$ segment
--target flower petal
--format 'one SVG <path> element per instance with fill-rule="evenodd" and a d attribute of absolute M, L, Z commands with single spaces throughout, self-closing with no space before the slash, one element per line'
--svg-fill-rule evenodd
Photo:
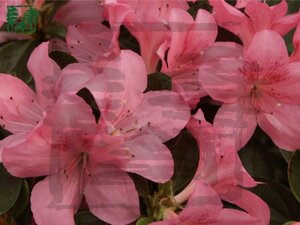
<path fill-rule="evenodd" d="M 88 65 L 80 63 L 75 63 L 67 66 L 62 70 L 60 78 L 56 86 L 56 93 L 60 94 L 65 93 L 71 93 L 75 94 L 80 90 L 85 87 L 86 83 L 90 80 L 95 77 L 95 75 L 91 68 Z"/>
<path fill-rule="evenodd" d="M 236 35 L 241 38 L 244 44 L 248 43 L 251 39 L 253 34 L 251 33 L 253 32 L 251 27 L 249 21 L 248 17 L 237 9 L 230 5 L 224 0 L 209 0 L 210 5 L 214 6 L 213 7 L 213 13 L 214 17 L 216 20 L 218 25 L 230 31 Z"/>
<path fill-rule="evenodd" d="M 103 20 L 102 14 L 103 10 L 103 8 L 98 2 L 94 1 L 87 1 L 69 0 L 65 5 L 58 9 L 58 10 L 55 15 L 53 20 L 58 21 L 62 23 L 66 26 L 70 25 L 71 24 L 77 24 L 84 21 L 96 21 L 98 22 Z"/>
<path fill-rule="evenodd" d="M 176 93 L 171 91 L 152 91 L 144 94 L 144 98 L 140 105 L 131 113 L 129 112 L 127 116 L 115 125 L 116 129 L 120 130 L 122 134 L 135 135 L 144 130 L 151 133 L 156 135 L 164 141 L 168 140 L 177 135 L 184 128 L 188 121 L 190 117 L 190 111 L 189 107 L 185 104 L 184 100 Z"/>
<path fill-rule="evenodd" d="M 226 57 L 214 60 L 213 60 L 203 64 L 199 67 L 199 76 L 198 76 L 200 83 L 205 91 L 214 99 L 220 101 L 227 103 L 231 103 L 237 101 L 238 98 L 247 94 L 246 83 L 240 71 L 244 63 L 239 59 Z"/>
<path fill-rule="evenodd" d="M 239 207 L 246 211 L 251 216 L 258 219 L 260 223 L 255 223 L 253 224 L 262 225 L 268 225 L 270 220 L 270 211 L 268 205 L 261 199 L 257 196 L 251 192 L 242 188 L 238 187 L 233 188 L 235 189 L 228 190 L 228 192 L 223 194 L 222 197 L 225 200 L 237 205 Z"/>
<path fill-rule="evenodd" d="M 126 173 L 115 167 L 102 165 L 104 166 L 96 166 L 91 172 L 91 176 L 88 177 L 84 192 L 87 203 L 91 212 L 98 217 L 108 223 L 116 225 L 122 225 L 127 224 L 133 221 L 138 218 L 139 214 L 139 202 L 138 195 L 133 182 L 130 177 Z"/>
<path fill-rule="evenodd" d="M 2 157 L 3 159 L 3 163 L 7 170 L 13 175 L 19 177 L 32 177 L 43 176 L 56 173 L 70 160 L 70 157 L 59 149 L 52 146 L 44 139 L 41 136 L 37 130 L 36 130 L 26 135 L 28 136 L 23 137 L 18 134 L 18 138 L 20 139 L 13 142 L 4 148 Z"/>
<path fill-rule="evenodd" d="M 8 130 L 13 133 L 16 133 L 30 130 L 41 120 L 43 115 L 41 107 L 36 103 L 38 102 L 35 94 L 24 82 L 17 78 L 11 75 L 5 74 L 0 74 L 0 88 L 1 92 L 0 99 L 0 106 L 1 110 L 0 119 L 0 123 L 2 127 Z"/>
<path fill-rule="evenodd" d="M 111 30 L 99 22 L 91 22 L 85 22 L 78 24 L 70 25 L 67 32 L 66 37 L 67 44 L 71 53 L 79 62 L 84 63 L 93 63 L 98 60 L 99 62 L 99 57 L 103 57 L 102 60 L 106 60 L 108 62 L 111 55 L 118 52 L 119 50 L 116 33 Z"/>
<path fill-rule="evenodd" d="M 257 120 L 259 125 L 271 138 L 276 145 L 281 148 L 288 150 L 293 151 L 300 148 L 300 142 L 299 138 L 300 132 L 299 124 L 300 118 L 300 106 L 296 105 L 291 105 L 283 103 L 279 103 L 274 109 L 273 114 L 259 113 L 257 116 Z"/>
<path fill-rule="evenodd" d="M 275 68 L 279 65 L 283 65 L 288 63 L 289 57 L 284 40 L 280 35 L 273 31 L 268 30 L 264 30 L 255 34 L 251 42 L 245 52 L 245 61 L 251 63 L 255 63 L 260 66 L 260 68 L 266 69 Z M 276 46 L 276 48 L 273 47 Z"/>
<path fill-rule="evenodd" d="M 60 173 L 47 177 L 35 185 L 32 191 L 31 200 L 31 208 L 36 223 L 42 225 L 60 225 L 62 224 L 75 225 L 74 216 L 80 205 L 81 201 L 81 196 L 79 192 L 79 180 L 80 172 L 77 168 L 67 177 L 61 173 Z"/>
<path fill-rule="evenodd" d="M 166 182 L 170 179 L 173 174 L 174 166 L 173 159 L 171 153 L 167 147 L 162 143 L 161 139 L 153 135 L 141 135 L 125 143 L 125 146 L 132 155 L 131 159 L 125 165 L 122 169 L 128 172 L 132 172 L 140 175 L 155 182 L 162 183 Z"/>
<path fill-rule="evenodd" d="M 147 86 L 147 75 L 144 63 L 140 56 L 133 52 L 128 50 L 122 50 L 120 56 L 108 63 L 102 74 L 98 75 L 85 86 L 91 91 L 104 118 L 112 123 L 113 123 L 121 116 L 129 111 L 133 111 L 141 102 L 143 92 Z"/>
<path fill-rule="evenodd" d="M 35 87 L 38 99 L 40 104 L 45 108 L 49 107 L 54 104 L 56 98 L 56 94 L 54 90 L 55 83 L 59 77 L 60 69 L 58 65 L 48 56 L 48 52 L 49 42 L 44 42 L 37 47 L 32 53 L 27 63 L 28 69 L 32 75 L 34 79 L 35 83 Z"/>
<path fill-rule="evenodd" d="M 223 149 L 229 148 L 233 148 L 239 150 L 247 143 L 253 134 L 255 130 L 256 126 L 256 114 L 254 109 L 250 104 L 249 100 L 244 99 L 240 99 L 238 102 L 230 104 L 223 104 L 216 114 L 213 125 L 217 131 L 218 136 L 221 141 Z"/>

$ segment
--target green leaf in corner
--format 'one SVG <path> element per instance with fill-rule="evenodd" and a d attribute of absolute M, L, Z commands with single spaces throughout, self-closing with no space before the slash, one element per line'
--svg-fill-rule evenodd
<path fill-rule="evenodd" d="M 289 189 L 282 185 L 276 182 L 270 180 L 262 179 L 257 180 L 264 183 L 259 184 L 255 187 L 250 190 L 258 195 L 263 200 L 264 200 L 269 207 L 271 212 L 271 225 L 281 225 L 287 221 L 295 220 L 296 221 L 300 221 L 300 205 L 295 198 Z"/>
<path fill-rule="evenodd" d="M 300 164 L 300 152 L 298 149 L 293 155 L 289 163 L 288 174 L 288 178 L 291 190 L 294 195 L 299 202 L 300 203 Z"/>
<path fill-rule="evenodd" d="M 23 40 L 21 41 L 13 41 L 3 44 L 0 48 L 0 73 L 5 73 L 15 75 L 21 79 L 28 84 L 33 81 L 32 77 L 27 68 L 27 62 L 31 54 L 31 53 L 38 43 L 34 40 Z"/>
<path fill-rule="evenodd" d="M 14 177 L 7 172 L 2 163 L 0 165 L 0 215 L 7 212 L 7 211 L 13 207 L 18 198 L 22 185 L 22 179 Z"/>
<path fill-rule="evenodd" d="M 155 219 L 151 217 L 146 217 L 139 219 L 136 223 L 136 225 L 147 225 L 155 221 Z"/>
<path fill-rule="evenodd" d="M 171 90 L 172 88 L 172 83 L 171 78 L 167 75 L 163 73 L 159 73 L 153 73 L 148 75 L 148 85 L 146 90 L 144 91 L 146 92 L 150 91 L 165 90 Z"/>

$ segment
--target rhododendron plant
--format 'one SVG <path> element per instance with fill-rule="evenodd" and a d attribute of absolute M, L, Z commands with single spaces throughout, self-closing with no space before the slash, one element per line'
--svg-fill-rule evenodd
<path fill-rule="evenodd" d="M 0 0 L 0 225 L 230 225 L 234 224 L 255 225 L 298 225 L 300 220 L 300 91 L 300 2 L 290 0 L 110 0 Z"/>

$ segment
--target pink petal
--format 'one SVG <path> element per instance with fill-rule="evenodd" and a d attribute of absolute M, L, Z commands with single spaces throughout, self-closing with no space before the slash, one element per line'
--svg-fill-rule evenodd
<path fill-rule="evenodd" d="M 235 58 L 231 58 L 225 57 L 227 58 L 222 58 L 210 61 L 201 65 L 199 68 L 199 76 L 198 76 L 200 83 L 205 91 L 214 99 L 220 101 L 227 103 L 235 102 L 238 98 L 247 94 L 246 83 L 240 71 L 244 63 L 239 59 Z"/>
<path fill-rule="evenodd" d="M 300 116 L 299 109 L 300 111 L 300 106 L 295 105 L 291 105 L 283 103 L 278 103 L 274 110 L 273 114 L 259 113 L 257 116 L 257 120 L 259 125 L 271 138 L 276 145 L 281 148 L 288 150 L 293 151 L 300 148 L 300 142 L 299 137 L 300 133 L 300 129 L 298 125 L 300 120 Z"/>
<path fill-rule="evenodd" d="M 280 19 L 286 15 L 288 11 L 288 5 L 286 0 L 281 0 L 281 2 L 271 7 L 270 6 L 271 10 L 273 19 L 275 21 Z"/>
<path fill-rule="evenodd" d="M 179 9 L 172 9 L 169 19 L 169 25 L 172 33 L 171 37 L 170 48 L 168 54 L 168 67 L 171 68 L 175 68 L 176 66 L 185 62 L 187 57 L 190 57 L 190 55 L 182 55 L 186 49 L 187 48 L 189 47 L 188 44 L 193 44 L 186 41 L 188 34 L 192 27 L 192 26 L 195 22 L 192 17 L 189 13 L 183 10 Z"/>
<path fill-rule="evenodd" d="M 276 31 L 278 33 L 282 36 L 286 35 L 287 33 L 297 26 L 297 25 L 300 21 L 300 12 L 299 12 L 295 14 L 288 15 L 280 19 L 273 25 L 272 30 Z"/>
<path fill-rule="evenodd" d="M 254 0 L 237 0 L 236 3 L 235 7 L 238 8 L 245 8 L 247 5 L 248 4 Z M 258 1 L 260 0 L 256 0 Z"/>
<path fill-rule="evenodd" d="M 31 129 L 41 120 L 43 115 L 42 110 L 38 103 L 35 93 L 21 80 L 11 75 L 5 74 L 0 74 L 0 87 L 1 91 L 0 100 L 0 106 L 1 110 L 0 119 L 0 123 L 2 127 L 8 130 L 13 133 L 19 133 L 17 132 L 27 131 Z"/>
<path fill-rule="evenodd" d="M 132 155 L 131 159 L 125 165 L 122 169 L 128 172 L 132 172 L 140 175 L 146 178 L 158 183 L 162 183 L 166 182 L 170 179 L 173 174 L 174 167 L 173 160 L 172 156 L 168 148 L 162 143 L 161 139 L 153 135 L 141 135 L 125 143 L 125 146 Z"/>
<path fill-rule="evenodd" d="M 111 55 L 118 53 L 119 49 L 116 33 L 100 23 L 100 22 L 93 21 L 91 22 L 85 22 L 78 24 L 68 26 L 68 31 L 66 35 L 66 39 L 69 49 L 72 54 L 79 62 L 90 63 L 96 63 L 99 59 L 101 57 L 108 62 Z"/>
<path fill-rule="evenodd" d="M 199 81 L 197 74 L 198 73 L 197 69 L 195 69 L 191 70 L 187 69 L 180 72 L 177 74 L 173 74 L 172 79 L 173 84 L 172 82 L 173 88 L 172 86 L 173 91 L 174 91 L 180 94 L 187 103 L 193 108 L 194 108 L 199 101 L 201 97 L 203 97 L 207 95 L 206 91 L 203 89 Z"/>
<path fill-rule="evenodd" d="M 82 144 L 84 146 L 87 144 L 85 142 L 89 140 L 87 136 L 96 134 L 97 128 L 96 122 L 91 109 L 89 105 L 81 98 L 75 95 L 61 94 L 56 103 L 52 107 L 50 112 L 46 116 L 41 126 L 40 132 L 42 136 L 48 143 L 59 146 L 63 145 L 63 149 L 66 150 L 74 149 L 74 151 L 79 148 Z"/>
<path fill-rule="evenodd" d="M 247 190 L 245 190 L 239 187 L 234 188 L 236 189 L 228 190 L 228 192 L 223 194 L 222 197 L 225 200 L 237 205 L 239 207 L 246 211 L 249 215 L 258 219 L 260 223 L 256 223 L 254 224 L 265 225 L 269 225 L 270 217 L 270 211 L 268 205 L 262 200 L 257 196 L 251 192 Z"/>
<path fill-rule="evenodd" d="M 139 215 L 139 202 L 138 195 L 133 182 L 129 176 L 124 172 L 117 168 L 103 165 L 95 167 L 90 177 L 88 177 L 84 192 L 87 203 L 91 212 L 98 217 L 106 222 L 110 224 L 118 225 L 122 225 L 130 223 L 137 219 Z"/>
<path fill-rule="evenodd" d="M 80 170 L 75 170 L 67 177 L 61 173 L 60 173 L 47 177 L 35 185 L 32 191 L 31 200 L 31 208 L 36 223 L 40 225 L 63 225 L 61 224 L 75 225 L 74 216 L 80 205 L 81 201 L 81 196 L 79 192 L 79 182 Z"/>
<path fill-rule="evenodd" d="M 118 118 L 129 111 L 133 111 L 141 102 L 143 92 L 147 86 L 147 75 L 144 63 L 140 56 L 133 52 L 128 50 L 122 50 L 119 56 L 110 62 L 103 71 L 103 73 L 98 75 L 86 85 L 93 95 L 104 118 L 112 123 Z"/>
<path fill-rule="evenodd" d="M 232 6 L 227 3 L 223 0 L 209 0 L 210 5 L 214 6 L 213 7 L 213 16 L 214 16 L 216 20 L 218 25 L 230 31 L 241 38 L 244 43 L 244 44 L 249 42 L 251 40 L 253 33 L 251 26 L 250 26 L 248 17 L 244 14 Z"/>
<path fill-rule="evenodd" d="M 14 142 L 10 143 L 5 147 L 2 155 L 3 163 L 8 171 L 13 175 L 19 177 L 32 177 L 43 176 L 56 173 L 67 163 L 70 159 L 65 152 L 61 152 L 57 147 L 52 146 L 43 138 L 39 134 L 38 130 L 28 133 L 27 136 L 18 134 L 17 137 L 13 135 L 12 138 L 16 138 Z"/>
<path fill-rule="evenodd" d="M 239 150 L 247 143 L 253 134 L 255 130 L 256 126 L 256 114 L 254 109 L 251 105 L 249 100 L 241 99 L 238 102 L 230 104 L 223 104 L 217 113 L 214 119 L 214 126 L 217 132 L 222 144 L 222 148 L 226 149 L 227 148 L 233 148 Z"/>
<path fill-rule="evenodd" d="M 287 64 L 289 60 L 289 56 L 283 39 L 280 35 L 273 31 L 268 30 L 264 30 L 259 32 L 254 36 L 245 53 L 245 61 L 251 63 L 255 63 L 261 67 L 259 68 L 266 69 L 273 69 L 279 66 L 279 65 L 283 65 Z M 276 46 L 276 48 L 273 47 Z"/>
<path fill-rule="evenodd" d="M 0 141 L 0 162 L 2 162 L 2 154 L 4 149 L 6 148 L 10 148 L 23 142 L 24 141 L 26 132 L 22 132 L 20 133 L 16 133 L 18 134 L 11 135 L 1 140 Z"/>
<path fill-rule="evenodd" d="M 86 83 L 90 80 L 95 77 L 95 75 L 91 68 L 88 65 L 80 63 L 75 63 L 69 65 L 62 70 L 59 81 L 57 83 L 56 87 L 56 91 L 57 95 L 59 95 L 63 93 L 71 93 L 75 94 L 80 90 L 85 87 Z"/>
<path fill-rule="evenodd" d="M 48 48 L 49 42 L 44 42 L 37 47 L 32 53 L 28 61 L 27 65 L 30 72 L 33 76 L 35 83 L 35 87 L 37 94 L 38 99 L 40 104 L 45 108 L 49 107 L 55 103 L 56 97 L 54 90 L 54 86 L 59 76 L 60 70 L 59 66 L 51 59 L 49 58 L 48 53 Z"/>
<path fill-rule="evenodd" d="M 249 16 L 252 26 L 254 30 L 254 33 L 260 31 L 264 29 L 270 29 L 272 25 L 273 21 L 272 12 L 269 6 L 265 3 L 260 2 L 256 1 L 252 1 L 247 5 L 245 9 L 245 13 Z"/>
<path fill-rule="evenodd" d="M 275 97 L 276 97 L 275 101 L 272 102 L 276 103 L 272 106 L 272 108 L 276 107 L 276 106 L 279 101 L 282 102 L 295 105 L 299 105 L 300 103 L 300 92 L 299 88 L 300 78 L 299 74 L 300 68 L 300 62 L 293 62 L 295 63 L 290 63 L 285 69 L 283 77 L 283 79 L 278 82 L 268 85 L 264 85 L 263 89 L 266 93 Z M 268 97 L 264 100 L 269 102 L 271 102 L 269 96 L 265 96 Z"/>
<path fill-rule="evenodd" d="M 94 21 L 99 22 L 103 20 L 102 14 L 103 8 L 97 1 L 86 1 L 74 0 L 70 0 L 62 7 L 57 11 L 55 17 L 54 15 L 54 20 L 58 21 L 62 23 L 66 26 L 70 25 L 71 24 L 77 24 L 84 21 Z"/>
<path fill-rule="evenodd" d="M 160 137 L 164 141 L 168 140 L 175 136 L 184 128 L 190 117 L 189 107 L 185 103 L 184 101 L 177 93 L 169 91 L 152 91 L 144 94 L 144 98 L 140 105 L 130 115 L 130 113 L 123 119 L 114 126 L 123 133 L 127 133 L 129 135 L 134 135 L 144 130 L 148 132 L 152 133 Z M 164 126 L 167 124 L 169 126 Z"/>
<path fill-rule="evenodd" d="M 227 209 L 224 208 L 218 216 L 217 218 L 218 222 L 213 225 L 230 225 L 235 224 L 252 225 L 260 225 L 260 223 L 258 219 L 244 212 L 239 210 Z"/>

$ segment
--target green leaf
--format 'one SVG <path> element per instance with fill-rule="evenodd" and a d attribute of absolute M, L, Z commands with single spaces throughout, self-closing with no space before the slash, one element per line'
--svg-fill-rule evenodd
<path fill-rule="evenodd" d="M 136 225 L 147 225 L 155 221 L 155 219 L 151 217 L 146 217 L 139 219 L 136 223 Z"/>
<path fill-rule="evenodd" d="M 38 43 L 36 41 L 32 40 L 24 40 L 20 41 L 13 41 L 6 43 L 0 47 L 0 73 L 5 73 L 15 75 L 21 79 L 28 84 L 33 81 L 32 77 L 27 68 L 27 62 L 29 58 L 31 53 Z"/>
<path fill-rule="evenodd" d="M 296 151 L 293 155 L 290 161 L 288 171 L 288 178 L 291 190 L 298 201 L 300 202 L 300 151 Z M 299 213 L 300 215 L 300 212 Z"/>
<path fill-rule="evenodd" d="M 146 92 L 150 91 L 163 90 L 171 90 L 172 88 L 172 83 L 171 78 L 167 75 L 163 73 L 157 72 L 159 73 L 153 73 L 148 75 L 148 85 L 146 90 L 144 91 Z"/>
<path fill-rule="evenodd" d="M 23 181 L 21 190 L 18 198 L 14 205 L 10 210 L 9 214 L 15 217 L 19 216 L 25 209 L 27 206 L 29 202 L 30 196 L 30 192 L 28 184 L 26 180 L 24 179 Z"/>
<path fill-rule="evenodd" d="M 283 224 L 284 225 L 291 225 L 296 222 L 294 221 L 290 221 Z"/>
<path fill-rule="evenodd" d="M 0 165 L 0 215 L 6 212 L 13 207 L 13 206 L 17 200 L 22 186 L 22 179 L 14 177 L 7 172 L 2 163 Z"/>
<path fill-rule="evenodd" d="M 68 65 L 72 63 L 77 63 L 78 61 L 72 56 L 64 52 L 58 51 L 54 51 L 49 53 L 49 57 L 53 59 L 60 67 L 62 69 Z"/>
<path fill-rule="evenodd" d="M 277 146 L 275 146 L 271 140 L 261 129 L 257 128 L 254 135 L 243 149 L 238 152 L 239 155 L 244 166 L 249 173 L 253 177 L 260 178 L 270 180 L 272 180 L 285 185 L 289 185 L 288 184 L 286 173 L 287 169 L 287 164 L 280 152 Z"/>
<path fill-rule="evenodd" d="M 50 23 L 49 23 L 44 26 L 43 25 L 42 31 L 45 35 L 46 39 L 57 38 L 64 40 L 65 38 L 66 32 L 67 30 L 65 26 L 60 23 L 56 22 L 52 22 Z"/>
<path fill-rule="evenodd" d="M 194 176 L 198 166 L 199 152 L 197 142 L 195 138 L 186 130 L 184 130 L 176 137 L 165 143 L 171 151 L 174 160 L 175 166 L 174 174 L 172 178 L 173 184 L 173 190 L 175 194 L 182 190 L 182 189 L 188 185 Z"/>
<path fill-rule="evenodd" d="M 75 216 L 75 221 L 76 225 L 108 225 L 108 224 L 102 221 L 91 213 L 90 211 L 86 210 L 81 210 L 83 211 L 79 211 Z"/>
<path fill-rule="evenodd" d="M 265 183 L 260 184 L 250 190 L 252 191 L 263 199 L 268 205 L 271 211 L 271 224 L 276 225 L 281 225 L 287 221 L 296 220 L 300 220 L 300 205 L 295 198 L 288 188 L 278 183 L 268 180 L 262 179 L 258 180 Z"/>

